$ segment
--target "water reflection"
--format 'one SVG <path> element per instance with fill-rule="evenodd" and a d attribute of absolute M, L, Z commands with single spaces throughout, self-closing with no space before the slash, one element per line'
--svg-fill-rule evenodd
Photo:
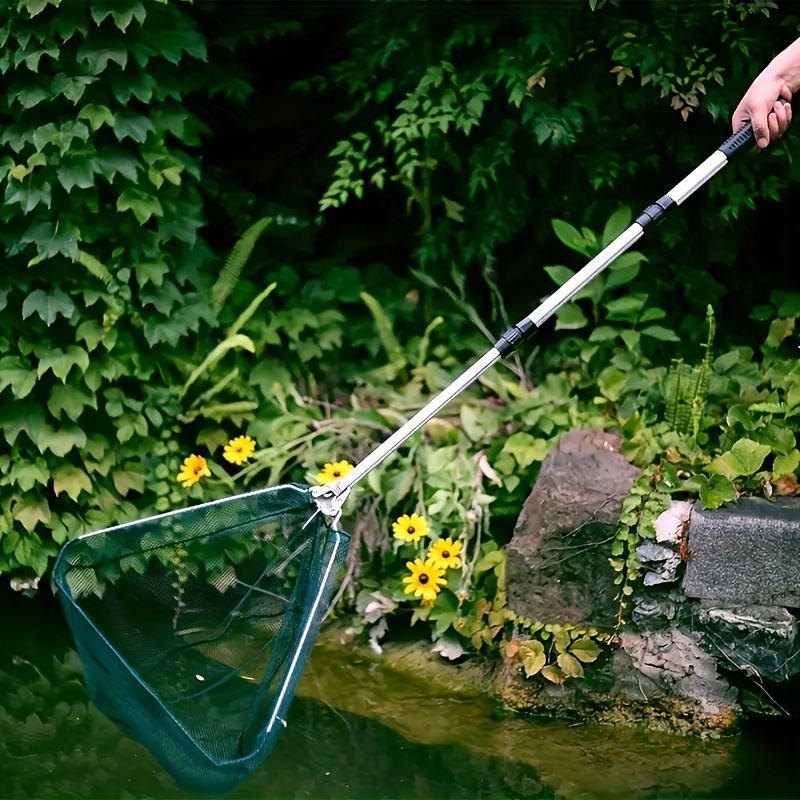
<path fill-rule="evenodd" d="M 420 683 L 395 678 L 367 663 L 353 663 L 343 652 L 318 647 L 288 718 L 288 725 L 271 756 L 250 780 L 228 796 L 232 798 L 462 798 L 800 798 L 794 755 L 800 750 L 798 725 L 765 726 L 754 736 L 709 742 L 621 730 L 536 724 L 516 716 L 499 717 L 491 704 L 481 700 L 430 695 Z M 55 605 L 3 596 L 0 637 L 0 796 L 8 800 L 62 798 L 138 800 L 185 797 L 151 755 L 88 705 L 80 665 Z"/>

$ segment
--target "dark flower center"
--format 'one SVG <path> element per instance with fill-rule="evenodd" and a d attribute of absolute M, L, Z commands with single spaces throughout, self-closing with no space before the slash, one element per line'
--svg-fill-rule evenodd
<path fill-rule="evenodd" d="M 415 530 L 414 526 L 408 526 L 407 531 L 408 534 L 410 535 L 414 534 Z"/>
<path fill-rule="evenodd" d="M 340 477 L 340 472 L 338 471 L 334 471 L 333 474 L 334 477 L 336 478 Z"/>
<path fill-rule="evenodd" d="M 423 574 L 419 575 L 418 579 L 419 583 L 424 584 L 425 584 L 429 581 L 429 577 L 428 575 L 423 573 Z"/>
<path fill-rule="evenodd" d="M 446 550 L 443 550 L 442 553 L 442 557 L 445 558 L 449 558 L 450 556 L 450 552 Z"/>

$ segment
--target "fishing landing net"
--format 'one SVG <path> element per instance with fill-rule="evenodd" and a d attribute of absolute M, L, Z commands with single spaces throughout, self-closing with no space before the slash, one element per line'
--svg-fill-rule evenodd
<path fill-rule="evenodd" d="M 724 166 L 734 154 L 752 146 L 753 133 L 750 124 L 731 137 L 675 187 L 646 210 L 529 315 L 503 334 L 495 345 L 341 479 L 319 488 L 291 484 L 258 491 L 86 535 L 65 544 L 55 564 L 54 580 L 83 662 L 90 693 L 96 706 L 152 751 L 182 787 L 219 794 L 235 787 L 262 763 L 284 724 L 284 716 L 320 622 L 327 609 L 349 541 L 338 528 L 343 505 L 354 485 L 389 456 L 483 373 L 514 350 L 644 234 L 644 228 L 681 203 Z"/>
<path fill-rule="evenodd" d="M 262 763 L 283 726 L 283 717 L 322 616 L 326 611 L 348 543 L 347 535 L 330 527 L 306 486 L 286 485 L 158 516 L 77 538 L 63 547 L 56 564 L 54 579 L 80 654 L 92 700 L 99 709 L 159 758 L 180 786 L 204 792 L 223 792 L 233 788 Z"/>

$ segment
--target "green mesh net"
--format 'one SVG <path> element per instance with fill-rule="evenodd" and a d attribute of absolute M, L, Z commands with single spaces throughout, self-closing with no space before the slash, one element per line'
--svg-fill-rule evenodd
<path fill-rule="evenodd" d="M 66 543 L 55 565 L 54 580 L 80 654 L 92 700 L 99 709 L 150 750 L 183 788 L 206 792 L 227 792 L 260 766 L 285 723 L 283 718 L 317 629 L 327 609 L 349 541 L 347 535 L 328 526 L 306 486 L 286 485 L 206 504 L 90 534 Z"/>

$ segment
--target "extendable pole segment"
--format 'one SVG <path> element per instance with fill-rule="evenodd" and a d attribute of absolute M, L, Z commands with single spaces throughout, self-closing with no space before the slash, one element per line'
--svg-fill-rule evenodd
<path fill-rule="evenodd" d="M 420 429 L 453 399 L 467 388 L 499 360 L 510 354 L 537 332 L 542 324 L 568 302 L 612 262 L 642 236 L 647 225 L 660 221 L 666 211 L 674 205 L 680 205 L 728 163 L 732 156 L 749 145 L 753 138 L 752 127 L 749 123 L 726 141 L 718 149 L 666 194 L 644 210 L 628 228 L 526 317 L 504 333 L 489 351 L 421 409 L 341 480 L 312 490 L 317 497 L 335 498 L 346 494 L 350 488 L 397 450 L 404 442 Z"/>

